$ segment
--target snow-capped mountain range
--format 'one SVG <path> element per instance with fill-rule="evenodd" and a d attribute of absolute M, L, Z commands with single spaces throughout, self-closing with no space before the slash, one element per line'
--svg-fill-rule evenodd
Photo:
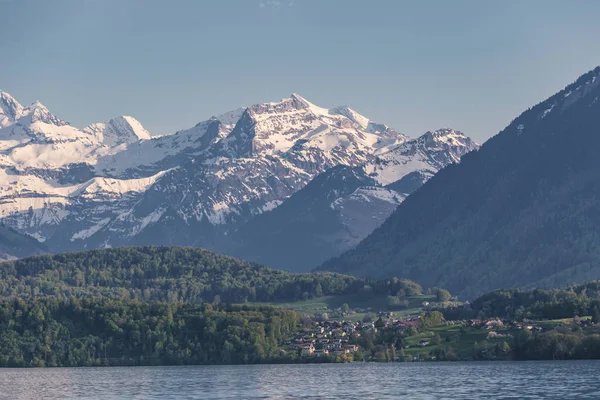
<path fill-rule="evenodd" d="M 342 165 L 331 168 L 319 175 L 275 209 L 255 217 L 235 231 L 227 241 L 216 249 L 222 252 L 269 266 L 289 269 L 298 272 L 305 272 L 327 260 L 355 246 L 384 222 L 404 199 L 440 169 L 449 164 L 459 162 L 462 155 L 479 147 L 462 133 L 447 129 L 429 132 L 414 140 L 408 140 L 391 148 L 357 167 Z"/>
<path fill-rule="evenodd" d="M 414 140 L 385 125 L 374 122 L 345 106 L 327 109 L 316 106 L 297 94 L 278 102 L 258 104 L 225 113 L 173 134 L 154 137 L 133 117 L 121 116 L 104 123 L 96 123 L 80 129 L 55 116 L 40 102 L 24 107 L 10 95 L 0 91 L 0 217 L 3 223 L 42 242 L 52 251 L 60 251 L 132 244 L 182 244 L 214 247 L 226 241 L 229 234 L 253 218 L 276 208 L 326 170 L 339 165 L 358 168 L 372 180 L 380 198 L 388 199 L 392 209 L 411 191 L 393 186 L 403 179 L 422 182 L 447 164 L 459 161 L 461 155 L 479 146 L 459 132 L 448 129 L 430 132 Z M 331 207 L 340 207 L 344 199 L 334 199 Z M 364 198 L 364 188 L 350 196 Z"/>

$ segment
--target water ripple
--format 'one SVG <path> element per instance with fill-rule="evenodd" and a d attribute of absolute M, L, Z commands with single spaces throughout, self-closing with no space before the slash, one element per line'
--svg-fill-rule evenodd
<path fill-rule="evenodd" d="M 421 363 L 381 364 L 367 363 L 341 364 L 225 366 L 98 368 L 15 369 L 0 369 L 0 399 L 22 400 L 53 399 L 203 399 L 210 400 L 239 399 L 374 399 L 536 399 L 600 399 L 600 361 L 563 361 L 559 362 Z"/>

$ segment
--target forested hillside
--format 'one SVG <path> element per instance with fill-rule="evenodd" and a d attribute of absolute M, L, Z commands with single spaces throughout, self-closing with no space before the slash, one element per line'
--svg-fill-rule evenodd
<path fill-rule="evenodd" d="M 291 301 L 331 295 L 354 294 L 368 284 L 372 293 L 383 296 L 396 295 L 400 290 L 421 292 L 421 287 L 413 282 L 394 278 L 380 281 L 326 272 L 297 274 L 276 270 L 197 248 L 187 247 L 129 247 L 30 257 L 0 264 L 0 297 L 19 297 L 23 298 L 52 296 L 61 299 L 88 297 L 100 297 L 113 299 L 178 302 L 226 302 L 230 303 Z"/>
<path fill-rule="evenodd" d="M 600 277 L 600 171 L 598 164 L 600 145 L 600 67 L 583 76 L 560 92 L 525 112 L 478 150 L 465 155 L 460 164 L 452 165 L 441 171 L 405 200 L 383 225 L 351 251 L 324 264 L 321 269 L 357 275 L 378 277 L 401 276 L 418 281 L 425 286 L 440 286 L 469 299 L 500 287 L 559 287 L 567 283 L 579 283 Z"/>
<path fill-rule="evenodd" d="M 307 329 L 312 329 L 311 321 L 302 319 L 296 312 L 275 307 L 233 303 L 260 302 L 301 301 L 316 297 L 329 298 L 336 295 L 375 296 L 385 301 L 398 295 L 420 295 L 423 289 L 414 282 L 394 278 L 377 281 L 332 273 L 294 274 L 275 270 L 197 248 L 177 247 L 130 247 L 40 256 L 0 263 L 0 367 L 132 365 L 207 364 L 226 364 L 299 361 L 298 352 L 282 352 L 281 343 L 291 338 L 298 330 L 298 325 L 307 324 Z"/>
<path fill-rule="evenodd" d="M 581 285 L 577 285 L 567 288 L 547 290 L 535 289 L 531 290 L 503 289 L 488 293 L 480 297 L 472 303 L 471 307 L 475 315 L 484 316 L 494 316 L 519 320 L 524 318 L 533 319 L 553 319 L 570 318 L 574 316 L 591 316 L 595 323 L 600 322 L 600 281 L 594 281 Z"/>
<path fill-rule="evenodd" d="M 215 364 L 260 363 L 280 358 L 279 341 L 291 334 L 299 321 L 297 314 L 291 311 L 267 307 L 221 307 L 209 304 L 199 305 L 172 303 L 127 302 L 73 298 L 63 301 L 52 299 L 7 300 L 0 302 L 0 367 L 144 365 Z"/>
<path fill-rule="evenodd" d="M 350 293 L 365 285 L 366 279 L 329 273 L 293 274 L 268 268 L 197 248 L 185 247 L 149 247 L 128 247 L 32 257 L 0 264 L 0 297 L 54 296 L 59 298 L 97 296 L 112 298 L 157 301 L 212 302 L 216 300 L 226 302 L 292 300 L 317 296 Z"/>

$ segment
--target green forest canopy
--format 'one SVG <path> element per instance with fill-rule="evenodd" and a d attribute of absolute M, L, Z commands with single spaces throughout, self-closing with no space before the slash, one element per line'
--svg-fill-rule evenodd
<path fill-rule="evenodd" d="M 270 307 L 229 306 L 206 304 L 160 303 L 98 299 L 75 299 L 63 300 L 38 298 L 29 300 L 17 299 L 0 301 L 0 367 L 57 366 L 141 365 L 261 363 L 279 357 L 279 342 L 293 333 L 299 320 L 296 312 Z"/>
<path fill-rule="evenodd" d="M 385 295 L 395 295 L 402 289 L 408 295 L 420 294 L 422 289 L 417 283 L 394 278 L 380 281 L 327 272 L 296 274 L 272 269 L 198 248 L 186 247 L 147 246 L 97 250 L 30 257 L 0 264 L 0 297 L 27 297 L 51 296 L 61 299 L 95 296 L 117 299 L 135 299 L 148 301 L 185 302 L 224 302 L 235 303 L 250 302 L 291 301 L 323 296 L 356 293 L 367 285 L 371 287 L 374 293 Z"/>

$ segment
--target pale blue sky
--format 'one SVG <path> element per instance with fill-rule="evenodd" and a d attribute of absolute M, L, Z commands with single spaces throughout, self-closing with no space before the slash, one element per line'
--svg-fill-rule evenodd
<path fill-rule="evenodd" d="M 600 0 L 559 1 L 555 0 L 500 1 L 302 0 L 0 0 L 0 87 L 25 104 L 39 99 L 58 115 L 79 126 L 124 114 L 138 118 L 152 133 L 166 133 L 189 127 L 215 114 L 256 102 L 274 101 L 296 92 L 324 107 L 346 104 L 365 115 L 413 136 L 444 126 L 454 127 L 481 141 L 498 132 L 523 110 L 550 95 L 600 63 Z"/>

